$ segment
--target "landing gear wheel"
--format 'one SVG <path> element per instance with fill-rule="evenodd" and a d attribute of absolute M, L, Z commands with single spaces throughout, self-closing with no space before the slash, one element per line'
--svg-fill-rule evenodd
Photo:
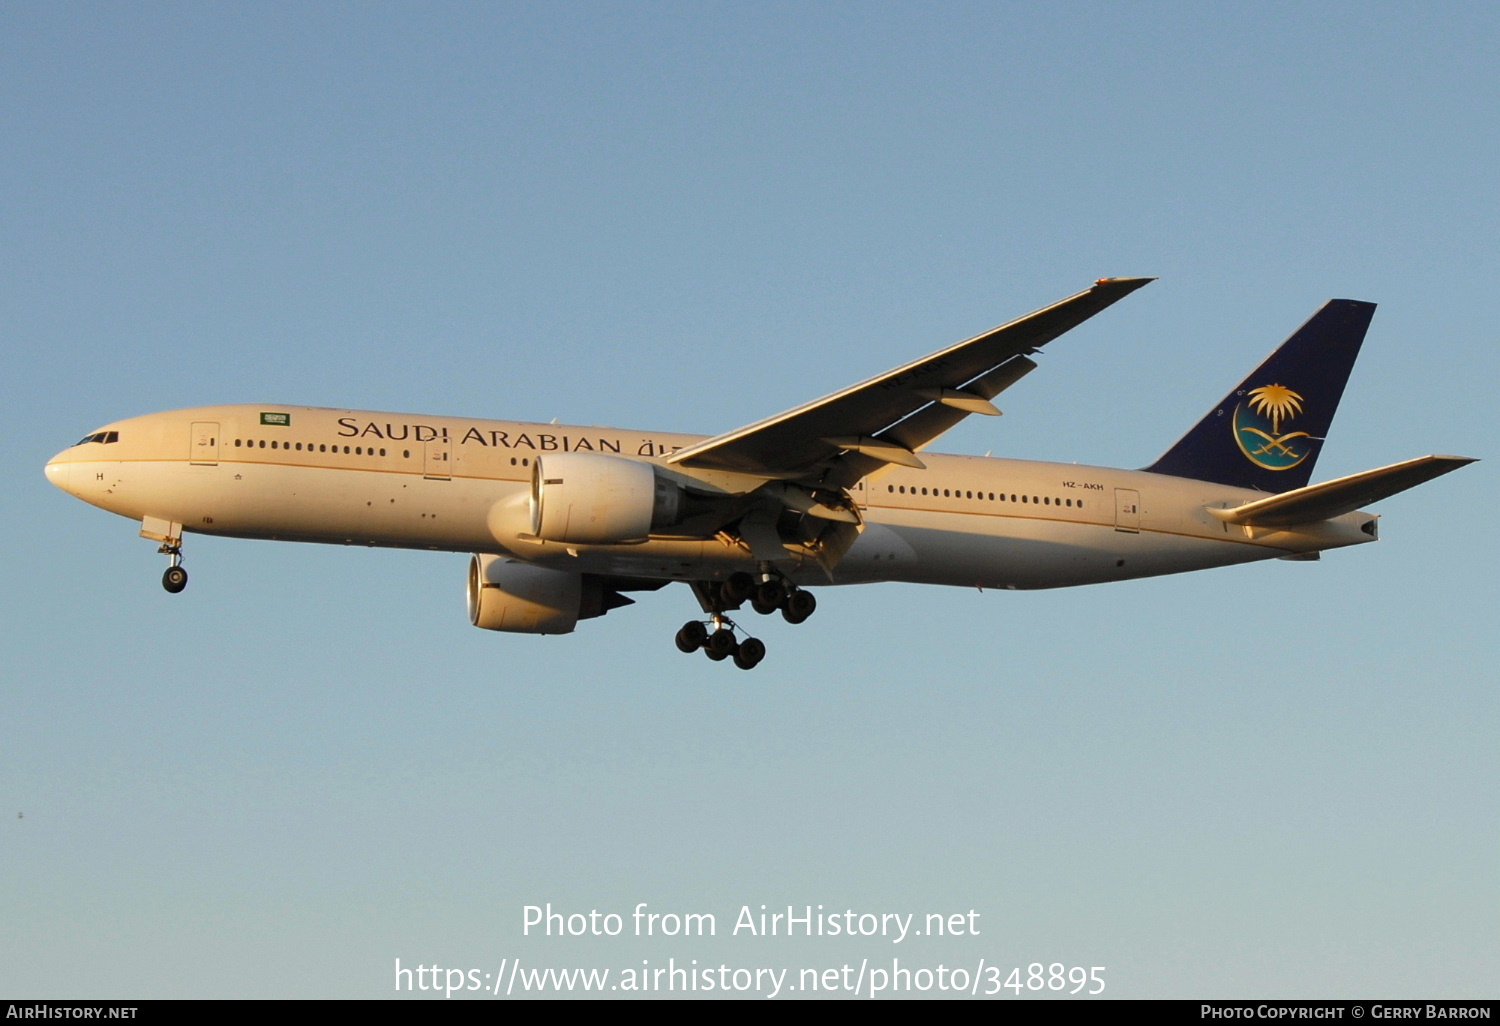
<path fill-rule="evenodd" d="M 700 621 L 687 621 L 677 633 L 675 643 L 679 650 L 685 653 L 692 653 L 703 646 L 708 637 L 706 626 Z"/>
<path fill-rule="evenodd" d="M 757 588 L 754 578 L 749 573 L 741 571 L 730 575 L 723 585 L 723 597 L 730 606 L 736 606 L 752 596 Z"/>
<path fill-rule="evenodd" d="M 733 657 L 736 666 L 744 670 L 751 670 L 765 657 L 766 648 L 763 642 L 755 638 L 748 638 L 739 645 Z"/>
<path fill-rule="evenodd" d="M 752 599 L 752 608 L 758 613 L 765 615 L 775 612 L 783 603 L 786 599 L 786 587 L 778 580 L 773 579 L 764 582 L 758 587 Z"/>
<path fill-rule="evenodd" d="M 188 573 L 180 566 L 171 566 L 164 573 L 162 579 L 162 586 L 168 593 L 177 594 L 184 590 L 188 581 Z"/>
<path fill-rule="evenodd" d="M 709 635 L 703 647 L 704 652 L 711 660 L 720 661 L 736 653 L 739 647 L 735 639 L 733 631 L 725 628 L 719 628 Z"/>
<path fill-rule="evenodd" d="M 812 615 L 816 608 L 816 600 L 812 593 L 800 589 L 791 593 L 788 597 L 782 611 L 784 619 L 789 623 L 794 624 L 802 623 Z"/>

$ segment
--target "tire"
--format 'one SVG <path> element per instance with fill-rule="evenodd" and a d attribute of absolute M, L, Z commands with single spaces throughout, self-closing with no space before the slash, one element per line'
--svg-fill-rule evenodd
<path fill-rule="evenodd" d="M 174 566 L 168 568 L 164 573 L 162 579 L 162 586 L 168 593 L 175 594 L 182 592 L 186 587 L 188 580 L 188 573 L 181 566 Z"/>
<path fill-rule="evenodd" d="M 783 616 L 786 621 L 793 624 L 802 623 L 812 615 L 816 608 L 816 600 L 812 593 L 800 589 L 790 594 L 783 609 Z"/>
<path fill-rule="evenodd" d="M 685 653 L 691 653 L 702 647 L 708 636 L 706 626 L 700 621 L 689 621 L 677 632 L 675 643 L 679 650 Z"/>
<path fill-rule="evenodd" d="M 765 656 L 766 650 L 764 643 L 755 638 L 747 638 L 739 647 L 734 656 L 735 665 L 744 670 L 750 670 L 760 663 Z"/>
<path fill-rule="evenodd" d="M 731 574 L 722 587 L 722 594 L 726 603 L 732 606 L 738 606 L 753 595 L 756 589 L 756 584 L 753 578 L 749 573 L 741 571 Z"/>
<path fill-rule="evenodd" d="M 732 631 L 722 628 L 709 635 L 703 649 L 710 659 L 720 661 L 734 654 L 739 648 Z"/>
<path fill-rule="evenodd" d="M 759 600 L 760 604 L 768 606 L 773 610 L 778 608 L 787 600 L 787 587 L 779 580 L 773 579 L 764 582 L 758 587 L 755 598 Z"/>

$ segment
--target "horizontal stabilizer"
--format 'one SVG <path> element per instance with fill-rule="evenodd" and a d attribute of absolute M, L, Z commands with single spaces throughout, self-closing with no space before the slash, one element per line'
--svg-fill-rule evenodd
<path fill-rule="evenodd" d="M 1281 527 L 1320 522 L 1345 514 L 1450 472 L 1476 460 L 1464 457 L 1431 455 L 1297 489 L 1229 509 L 1208 508 L 1208 513 L 1229 524 L 1274 527 Z"/>

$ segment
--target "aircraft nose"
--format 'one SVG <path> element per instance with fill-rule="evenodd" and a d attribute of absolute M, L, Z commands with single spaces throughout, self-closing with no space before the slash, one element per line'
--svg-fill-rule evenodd
<path fill-rule="evenodd" d="M 63 453 L 59 453 L 46 464 L 45 473 L 48 480 L 54 485 L 67 492 L 72 493 L 71 484 L 71 464 L 62 460 Z"/>

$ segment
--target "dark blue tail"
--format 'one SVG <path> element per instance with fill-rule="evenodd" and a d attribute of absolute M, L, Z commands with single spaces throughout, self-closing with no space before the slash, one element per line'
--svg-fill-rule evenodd
<path fill-rule="evenodd" d="M 1144 469 L 1152 472 L 1277 493 L 1306 486 L 1374 312 L 1374 303 L 1331 299 L 1154 464 Z"/>

